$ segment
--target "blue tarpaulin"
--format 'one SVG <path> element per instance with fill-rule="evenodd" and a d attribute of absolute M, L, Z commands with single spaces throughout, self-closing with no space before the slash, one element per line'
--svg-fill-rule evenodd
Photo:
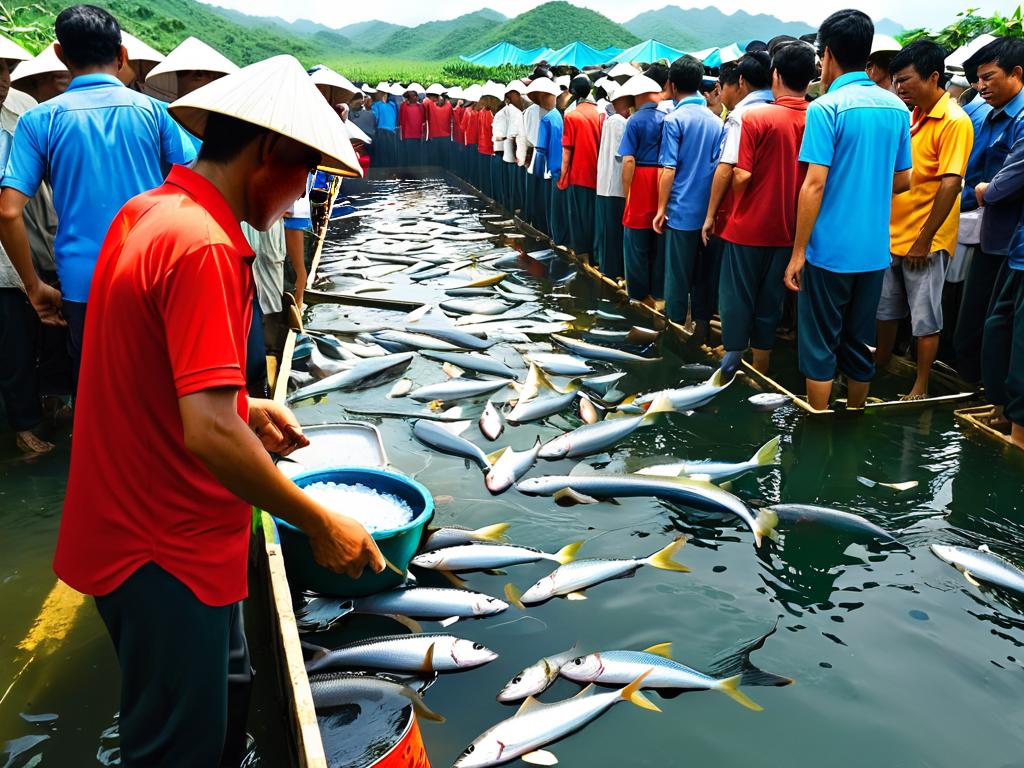
<path fill-rule="evenodd" d="M 534 64 L 538 64 L 543 61 L 547 61 L 557 52 L 553 49 L 549 48 L 545 48 L 540 50 L 533 60 L 529 63 Z"/>
<path fill-rule="evenodd" d="M 593 66 L 605 63 L 609 60 L 603 52 L 595 49 L 581 42 L 577 41 L 560 49 L 547 59 L 549 66 L 571 66 L 581 69 L 587 66 Z"/>
<path fill-rule="evenodd" d="M 614 60 L 614 58 L 623 52 L 623 49 L 614 46 L 610 46 L 602 50 L 601 53 L 607 57 L 605 63 Z"/>
<path fill-rule="evenodd" d="M 665 59 L 671 62 L 683 55 L 683 51 L 676 49 L 652 39 L 650 39 L 623 51 L 612 59 L 617 63 L 625 62 L 630 63 L 650 63 Z"/>
<path fill-rule="evenodd" d="M 459 56 L 462 60 L 482 66 L 495 67 L 507 64 L 520 65 L 531 64 L 538 54 L 546 49 L 534 49 L 526 51 L 510 43 L 502 41 L 483 51 L 467 56 Z"/>
<path fill-rule="evenodd" d="M 722 47 L 704 59 L 705 65 L 712 68 L 719 67 L 724 63 L 737 60 L 744 54 L 746 47 L 752 41 L 748 39 L 736 42 L 728 46 Z"/>

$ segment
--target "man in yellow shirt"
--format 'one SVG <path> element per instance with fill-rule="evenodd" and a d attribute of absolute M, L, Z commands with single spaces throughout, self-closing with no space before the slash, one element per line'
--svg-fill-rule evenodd
<path fill-rule="evenodd" d="M 878 334 L 876 365 L 884 366 L 891 357 L 900 321 L 910 315 L 912 333 L 916 340 L 917 377 L 913 387 L 902 399 L 913 400 L 927 398 L 930 369 L 936 357 L 943 320 L 941 302 L 946 262 L 955 250 L 959 219 L 958 201 L 973 141 L 973 127 L 969 117 L 942 87 L 946 50 L 933 42 L 922 40 L 908 45 L 893 58 L 891 68 L 897 94 L 913 111 L 911 123 L 912 174 L 910 190 L 893 197 L 890 232 L 891 265 L 884 278 L 882 295 L 877 314 Z"/>

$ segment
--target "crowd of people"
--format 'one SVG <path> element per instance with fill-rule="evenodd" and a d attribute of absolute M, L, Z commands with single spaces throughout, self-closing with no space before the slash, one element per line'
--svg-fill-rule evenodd
<path fill-rule="evenodd" d="M 795 333 L 810 405 L 828 409 L 836 376 L 845 376 L 850 409 L 865 405 L 871 380 L 896 351 L 909 347 L 918 373 L 903 399 L 925 400 L 935 360 L 948 364 L 969 384 L 982 384 L 993 408 L 988 420 L 1024 446 L 1024 322 L 1020 276 L 1024 246 L 1020 148 L 1024 39 L 999 38 L 976 51 L 959 70 L 946 70 L 947 51 L 928 39 L 901 46 L 875 32 L 868 16 L 852 10 L 835 14 L 804 40 L 786 36 L 751 43 L 743 56 L 712 71 L 690 55 L 668 62 L 555 73 L 542 65 L 523 80 L 449 88 L 384 82 L 362 89 L 377 166 L 442 165 L 620 284 L 629 297 L 690 326 L 700 343 L 709 342 L 712 317 L 721 317 L 721 343 L 727 353 L 751 351 L 753 367 L 767 374 L 777 336 Z"/>

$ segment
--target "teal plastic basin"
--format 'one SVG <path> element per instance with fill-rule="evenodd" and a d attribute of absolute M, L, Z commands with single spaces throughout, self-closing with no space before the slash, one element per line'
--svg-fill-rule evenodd
<path fill-rule="evenodd" d="M 374 532 L 373 537 L 384 556 L 399 569 L 406 571 L 419 546 L 425 528 L 433 516 L 434 508 L 432 496 L 425 486 L 406 476 L 382 470 L 363 468 L 332 468 L 303 473 L 291 478 L 300 488 L 318 482 L 332 482 L 342 484 L 362 484 L 379 492 L 393 495 L 403 500 L 412 508 L 414 515 L 410 522 L 398 528 Z M 394 588 L 402 583 L 403 577 L 388 567 L 378 575 L 366 570 L 359 580 L 329 571 L 316 563 L 306 533 L 284 521 L 275 517 L 289 583 L 293 589 L 311 590 L 319 593 L 349 597 L 359 597 Z"/>

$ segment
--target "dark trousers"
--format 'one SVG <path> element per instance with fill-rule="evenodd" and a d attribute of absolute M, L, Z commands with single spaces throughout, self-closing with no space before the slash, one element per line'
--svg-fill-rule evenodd
<path fill-rule="evenodd" d="M 504 192 L 504 168 L 505 164 L 500 154 L 495 154 L 488 157 L 489 166 L 490 188 L 489 196 L 499 204 L 503 204 Z"/>
<path fill-rule="evenodd" d="M 549 206 L 545 187 L 546 183 L 541 174 L 526 174 L 526 187 L 524 207 L 524 217 L 533 227 L 542 232 L 547 232 L 547 210 Z"/>
<path fill-rule="evenodd" d="M 982 351 L 982 370 L 986 399 L 993 404 L 1003 406 L 1006 417 L 1014 424 L 1024 425 L 1024 271 L 1009 268 L 1008 273 L 993 301 L 991 310 L 985 322 Z"/>
<path fill-rule="evenodd" d="M 695 321 L 710 322 L 718 310 L 719 288 L 724 241 L 718 237 L 712 236 L 706 246 L 699 240 L 698 247 L 698 255 L 693 277 L 692 300 L 692 316 Z"/>
<path fill-rule="evenodd" d="M 72 302 L 64 299 L 61 308 L 61 312 L 67 323 L 68 339 L 68 351 L 71 361 L 72 385 L 72 394 L 76 392 L 81 363 L 87 303 L 81 302 Z"/>
<path fill-rule="evenodd" d="M 665 294 L 665 238 L 659 235 L 652 229 L 640 229 L 625 227 L 623 231 L 624 271 L 629 298 L 641 301 L 649 296 L 660 300 Z"/>
<path fill-rule="evenodd" d="M 623 278 L 624 274 L 624 230 L 622 222 L 626 198 L 597 195 L 595 200 L 594 245 L 594 255 L 601 272 L 606 276 L 613 279 Z"/>
<path fill-rule="evenodd" d="M 701 230 L 683 231 L 667 227 L 665 234 L 665 314 L 673 321 L 679 323 L 685 322 L 689 309 L 691 291 L 694 291 L 694 278 L 698 256 L 701 246 Z"/>
<path fill-rule="evenodd" d="M 785 290 L 783 279 L 792 251 L 791 247 L 748 246 L 725 242 L 722 264 L 719 300 L 722 329 L 722 342 L 726 351 L 744 351 L 749 347 L 765 350 L 773 349 L 778 325 L 781 317 Z"/>
<path fill-rule="evenodd" d="M 215 608 L 204 604 L 179 580 L 153 563 L 146 563 L 110 594 L 96 598 L 96 604 L 113 642 L 122 672 L 119 724 L 122 768 L 200 768 L 237 767 L 244 753 L 246 716 L 252 679 L 240 603 Z"/>
<path fill-rule="evenodd" d="M 568 189 L 569 211 L 569 224 L 571 247 L 577 254 L 592 254 L 594 247 L 594 231 L 596 190 L 591 188 L 577 185 L 570 185 Z"/>
<path fill-rule="evenodd" d="M 995 293 L 1000 269 L 1006 264 L 1006 257 L 984 253 L 979 247 L 975 252 L 964 281 L 963 292 L 954 339 L 957 371 L 964 380 L 974 383 L 981 380 L 981 352 L 985 321 Z"/>
<path fill-rule="evenodd" d="M 550 193 L 549 226 L 551 239 L 555 244 L 564 246 L 569 243 L 569 216 L 568 191 L 557 187 L 558 177 L 552 177 L 548 182 Z"/>
<path fill-rule="evenodd" d="M 401 165 L 408 167 L 424 165 L 424 160 L 423 156 L 424 150 L 424 141 L 420 138 L 401 139 Z"/>
<path fill-rule="evenodd" d="M 374 160 L 376 165 L 383 167 L 392 167 L 398 164 L 398 137 L 396 131 L 378 130 L 375 137 L 375 153 Z"/>
<path fill-rule="evenodd" d="M 252 320 L 247 339 L 246 378 L 248 394 L 252 397 L 263 398 L 267 397 L 267 376 L 266 357 L 267 353 L 264 332 L 263 314 L 258 298 L 254 296 L 253 305 Z"/>
<path fill-rule="evenodd" d="M 0 291 L 0 358 L 3 362 L 0 366 L 0 394 L 10 427 L 16 432 L 32 429 L 39 425 L 43 417 L 41 404 L 37 363 L 41 322 L 23 290 L 3 287 Z"/>

